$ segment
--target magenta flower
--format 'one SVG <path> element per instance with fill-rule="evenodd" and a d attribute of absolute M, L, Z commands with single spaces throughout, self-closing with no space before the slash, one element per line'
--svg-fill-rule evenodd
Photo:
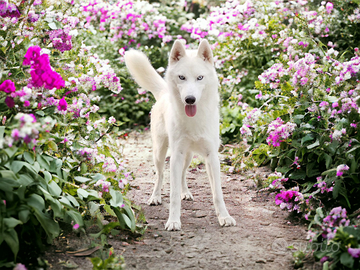
<path fill-rule="evenodd" d="M 23 64 L 24 65 L 31 65 L 36 61 L 37 61 L 40 56 L 40 54 L 41 48 L 38 46 L 33 46 L 29 47 L 24 57 Z"/>
<path fill-rule="evenodd" d="M 9 108 L 13 108 L 15 105 L 14 99 L 11 97 L 7 96 L 5 99 L 5 103 Z"/>
<path fill-rule="evenodd" d="M 58 107 L 58 110 L 62 111 L 66 111 L 67 109 L 67 105 L 68 105 L 64 97 L 61 99 L 60 99 L 59 103 L 57 109 Z"/>
<path fill-rule="evenodd" d="M 20 136 L 20 133 L 18 129 L 13 129 L 11 135 L 11 136 L 15 141 L 19 140 Z"/>
<path fill-rule="evenodd" d="M 25 267 L 26 266 L 20 263 L 18 263 L 14 268 L 13 270 L 27 270 L 27 268 Z"/>
<path fill-rule="evenodd" d="M 342 164 L 337 167 L 337 171 L 336 175 L 338 176 L 342 176 L 344 172 L 345 171 L 349 170 L 349 168 L 346 164 Z"/>
<path fill-rule="evenodd" d="M 67 51 L 72 49 L 71 36 L 67 34 L 64 30 L 60 29 L 58 30 L 54 30 L 49 33 L 50 40 L 52 41 L 54 48 L 55 48 L 62 52 Z"/>
<path fill-rule="evenodd" d="M 333 9 L 333 3 L 329 2 L 326 4 L 326 10 L 329 15 Z"/>
<path fill-rule="evenodd" d="M 354 258 L 359 258 L 360 256 L 360 248 L 350 248 L 349 246 L 348 251 L 348 253 Z"/>
<path fill-rule="evenodd" d="M 80 224 L 75 224 L 74 226 L 73 224 L 73 229 L 77 230 L 80 226 L 78 225 Z"/>
<path fill-rule="evenodd" d="M 284 122 L 281 118 L 277 118 L 277 119 L 271 122 L 268 127 L 268 131 L 269 135 L 267 139 L 266 140 L 268 144 L 268 145 L 272 145 L 276 147 L 280 146 L 280 143 L 284 141 L 288 138 L 289 138 L 291 134 L 294 130 L 296 128 L 296 124 L 289 122 L 288 121 L 285 125 Z"/>
<path fill-rule="evenodd" d="M 10 80 L 5 80 L 0 86 L 0 91 L 7 93 L 12 93 L 16 91 L 16 89 L 14 83 Z"/>
<path fill-rule="evenodd" d="M 8 17 L 12 18 L 17 17 L 15 18 L 19 18 L 21 15 L 16 5 L 12 4 L 9 4 L 5 1 L 0 1 L 0 16 L 4 18 Z"/>

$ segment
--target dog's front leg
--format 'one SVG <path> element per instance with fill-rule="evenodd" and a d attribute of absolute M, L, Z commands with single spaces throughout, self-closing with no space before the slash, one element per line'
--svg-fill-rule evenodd
<path fill-rule="evenodd" d="M 166 229 L 170 231 L 173 230 L 180 230 L 181 228 L 180 214 L 181 206 L 181 184 L 182 172 L 184 160 L 184 156 L 183 152 L 177 151 L 173 151 L 170 160 L 170 199 L 169 218 L 165 226 Z"/>
<path fill-rule="evenodd" d="M 226 208 L 224 200 L 221 186 L 220 171 L 220 163 L 217 155 L 214 150 L 213 152 L 208 154 L 206 158 L 206 167 L 208 174 L 210 182 L 213 195 L 213 199 L 216 213 L 218 217 L 219 222 L 221 226 L 235 226 L 236 222 L 229 214 Z"/>

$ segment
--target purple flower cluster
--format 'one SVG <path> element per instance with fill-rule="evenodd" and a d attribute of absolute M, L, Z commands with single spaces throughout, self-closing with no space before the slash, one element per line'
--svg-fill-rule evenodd
<path fill-rule="evenodd" d="M 15 4 L 10 4 L 3 0 L 0 0 L 0 16 L 4 18 L 8 17 L 13 18 L 19 18 L 21 15 L 18 9 Z"/>
<path fill-rule="evenodd" d="M 85 28 L 89 28 L 93 22 L 99 22 L 99 31 L 104 31 L 110 28 L 110 32 L 112 35 L 111 40 L 114 41 L 120 40 L 126 44 L 134 43 L 140 34 L 146 35 L 148 39 L 159 38 L 165 43 L 170 41 L 174 38 L 168 34 L 167 22 L 167 18 L 159 13 L 152 5 L 144 1 L 140 2 L 124 1 L 117 1 L 113 4 L 110 4 L 104 1 L 93 0 L 88 3 L 81 6 L 79 10 L 83 12 L 86 19 Z"/>
<path fill-rule="evenodd" d="M 94 186 L 100 186 L 102 188 L 102 192 L 109 192 L 109 187 L 111 186 L 111 182 L 109 182 L 103 179 L 101 179 L 97 181 L 95 185 L 94 183 Z"/>
<path fill-rule="evenodd" d="M 68 34 L 66 30 L 62 29 L 60 29 L 56 30 L 50 31 L 49 36 L 50 40 L 51 40 L 54 47 L 56 49 L 63 53 L 64 51 L 68 51 L 72 49 L 71 35 Z"/>
<path fill-rule="evenodd" d="M 258 79 L 264 84 L 270 84 L 270 88 L 273 89 L 275 89 L 279 87 L 281 77 L 282 77 L 287 74 L 287 70 L 284 67 L 282 63 L 279 63 L 275 64 L 258 76 Z"/>
<path fill-rule="evenodd" d="M 347 214 L 346 209 L 339 206 L 339 207 L 334 208 L 330 211 L 329 215 L 324 218 L 322 224 L 321 228 L 323 232 L 322 236 L 327 239 L 333 239 L 335 235 L 338 227 L 343 226 L 347 226 L 351 223 L 349 219 L 347 219 Z"/>
<path fill-rule="evenodd" d="M 343 175 L 345 173 L 343 172 L 349 170 L 349 167 L 345 164 L 340 164 L 342 165 L 337 166 L 337 170 L 336 174 L 338 177 Z"/>
<path fill-rule="evenodd" d="M 16 121 L 17 119 L 18 121 L 18 127 L 13 129 L 11 135 L 12 138 L 12 142 L 16 142 L 21 141 L 26 142 L 24 143 L 29 144 L 31 143 L 35 145 L 39 133 L 40 125 L 37 121 L 35 116 L 32 114 L 28 114 L 20 113 L 15 116 Z"/>
<path fill-rule="evenodd" d="M 0 92 L 4 92 L 8 94 L 12 94 L 12 93 L 16 92 L 15 84 L 10 80 L 4 80 L 0 85 Z M 5 99 L 5 103 L 9 108 L 13 108 L 15 105 L 14 98 L 9 95 L 7 95 Z"/>
<path fill-rule="evenodd" d="M 24 57 L 23 65 L 31 65 L 31 70 L 30 72 L 32 80 L 31 81 L 32 86 L 37 87 L 43 87 L 50 90 L 54 88 L 59 89 L 65 86 L 65 82 L 62 78 L 60 74 L 59 74 L 51 69 L 49 57 L 47 54 L 41 54 L 41 48 L 38 46 L 31 46 L 27 51 Z"/>
<path fill-rule="evenodd" d="M 257 18 L 254 18 L 255 9 L 254 5 L 251 1 L 247 1 L 243 4 L 240 4 L 239 1 L 227 1 L 226 4 L 219 7 L 212 7 L 210 15 L 206 19 L 202 18 L 195 20 L 189 21 L 182 25 L 181 29 L 190 33 L 192 39 L 200 39 L 205 37 L 210 34 L 218 39 L 223 39 L 231 36 L 242 40 L 251 35 L 254 39 L 264 39 L 267 35 L 265 31 L 266 27 L 259 24 Z"/>
<path fill-rule="evenodd" d="M 334 68 L 334 73 L 336 76 L 335 80 L 336 84 L 340 84 L 340 83 L 349 79 L 356 75 L 360 70 L 360 56 L 355 56 L 349 61 L 343 62 L 343 63 L 334 60 L 333 66 Z"/>
<path fill-rule="evenodd" d="M 304 58 L 302 58 L 294 62 L 292 61 L 288 62 L 289 68 L 287 73 L 292 74 L 292 85 L 295 86 L 299 84 L 302 86 L 306 85 L 309 81 L 309 79 L 311 83 L 316 76 L 316 74 L 314 69 L 315 65 L 315 59 L 313 55 L 308 53 L 306 53 Z"/>
<path fill-rule="evenodd" d="M 329 187 L 328 186 L 326 182 L 324 181 L 322 181 L 322 177 L 320 176 L 318 177 L 317 178 L 317 183 L 315 183 L 313 187 L 318 187 L 316 188 L 320 189 L 321 193 L 327 192 L 327 193 L 332 191 L 333 190 L 333 186 Z"/>
<path fill-rule="evenodd" d="M 360 256 L 360 248 L 353 248 L 349 247 L 348 250 L 347 250 L 350 255 L 354 258 L 359 258 Z"/>
<path fill-rule="evenodd" d="M 270 189 L 285 189 L 284 185 L 282 184 L 288 181 L 288 178 L 285 178 L 280 172 L 276 172 L 271 174 L 268 177 L 269 180 L 272 180 L 271 184 L 269 186 Z"/>
<path fill-rule="evenodd" d="M 280 146 L 280 143 L 286 140 L 291 134 L 294 130 L 296 126 L 296 124 L 289 122 L 288 121 L 285 125 L 284 122 L 281 118 L 277 118 L 277 119 L 273 121 L 269 124 L 267 133 L 269 134 L 269 135 L 266 140 L 269 145 L 274 145 L 272 146 L 276 147 Z"/>
<path fill-rule="evenodd" d="M 290 190 L 281 190 L 279 194 L 276 195 L 275 199 L 275 203 L 280 206 L 281 210 L 282 209 L 288 208 L 289 212 L 294 211 L 301 212 L 300 205 L 304 202 L 304 198 L 303 194 L 298 191 L 298 187 L 297 187 Z"/>

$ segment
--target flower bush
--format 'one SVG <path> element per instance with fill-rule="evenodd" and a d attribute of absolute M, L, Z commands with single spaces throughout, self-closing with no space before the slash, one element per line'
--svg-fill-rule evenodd
<path fill-rule="evenodd" d="M 120 121 L 108 116 L 99 114 L 99 106 L 102 96 L 97 92 L 119 94 L 122 89 L 119 77 L 109 63 L 94 53 L 94 49 L 80 40 L 89 35 L 88 30 L 81 27 L 87 22 L 81 11 L 82 4 L 71 2 L 51 3 L 39 1 L 17 2 L 0 1 L 1 16 L 0 21 L 0 117 L 2 125 L 0 130 L 0 247 L 4 251 L 0 256 L 0 268 L 24 265 L 37 265 L 40 251 L 44 249 L 44 244 L 49 243 L 60 234 L 64 223 L 70 225 L 76 231 L 85 232 L 85 221 L 107 219 L 111 222 L 105 226 L 116 227 L 134 232 L 138 229 L 132 203 L 124 197 L 133 174 L 127 170 L 121 155 L 121 146 L 114 135 L 119 132 Z M 99 223 L 99 234 L 105 234 L 110 230 Z"/>
<path fill-rule="evenodd" d="M 258 164 L 269 162 L 271 167 L 279 175 L 269 177 L 267 190 L 273 190 L 275 194 L 275 204 L 292 212 L 300 213 L 311 223 L 320 216 L 315 214 L 318 208 L 330 212 L 335 207 L 345 207 L 350 214 L 360 207 L 358 197 L 359 191 L 359 139 L 358 135 L 359 111 L 359 45 L 358 32 L 359 4 L 351 1 L 247 1 L 242 4 L 237 1 L 228 1 L 219 7 L 213 7 L 209 15 L 190 21 L 183 27 L 194 39 L 207 38 L 214 41 L 216 64 L 219 69 L 223 102 L 221 111 L 224 120 L 221 126 L 221 133 L 225 142 L 245 140 L 251 147 L 241 152 L 246 158 L 234 158 L 235 164 L 232 168 L 234 172 L 241 171 L 252 166 L 249 159 Z M 325 269 L 358 268 L 357 251 L 358 245 L 355 241 L 350 247 L 343 233 L 340 240 L 345 256 L 340 253 L 332 253 L 329 260 L 322 260 Z M 348 222 L 335 222 L 325 219 L 324 224 L 319 221 L 317 225 L 324 229 L 330 223 L 336 228 L 352 228 Z M 327 238 L 318 238 L 319 242 L 325 245 L 329 243 Z M 344 230 L 340 229 L 331 232 L 339 234 Z"/>

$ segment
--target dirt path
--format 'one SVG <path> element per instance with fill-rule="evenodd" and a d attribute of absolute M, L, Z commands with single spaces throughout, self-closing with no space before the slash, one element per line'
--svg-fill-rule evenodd
<path fill-rule="evenodd" d="M 219 226 L 213 206 L 211 192 L 206 172 L 201 169 L 189 170 L 187 176 L 190 189 L 194 197 L 194 201 L 182 201 L 182 230 L 177 232 L 169 232 L 163 229 L 168 217 L 169 199 L 169 163 L 165 168 L 165 178 L 167 182 L 164 186 L 163 193 L 163 204 L 158 206 L 148 206 L 146 203 L 151 194 L 155 177 L 153 168 L 150 133 L 141 134 L 133 135 L 125 142 L 124 155 L 130 168 L 134 173 L 136 178 L 132 184 L 140 188 L 129 191 L 128 197 L 143 208 L 148 224 L 148 228 L 142 240 L 131 244 L 119 242 L 115 240 L 109 241 L 117 253 L 123 253 L 128 269 L 267 269 L 292 269 L 291 264 L 292 257 L 291 252 L 286 247 L 291 245 L 296 246 L 303 246 L 306 232 L 304 227 L 292 224 L 286 220 L 287 213 L 282 211 L 274 205 L 273 201 L 259 196 L 255 191 L 253 182 L 249 180 L 250 176 L 232 175 L 221 174 L 225 202 L 229 212 L 237 222 L 237 226 L 224 228 Z"/>

